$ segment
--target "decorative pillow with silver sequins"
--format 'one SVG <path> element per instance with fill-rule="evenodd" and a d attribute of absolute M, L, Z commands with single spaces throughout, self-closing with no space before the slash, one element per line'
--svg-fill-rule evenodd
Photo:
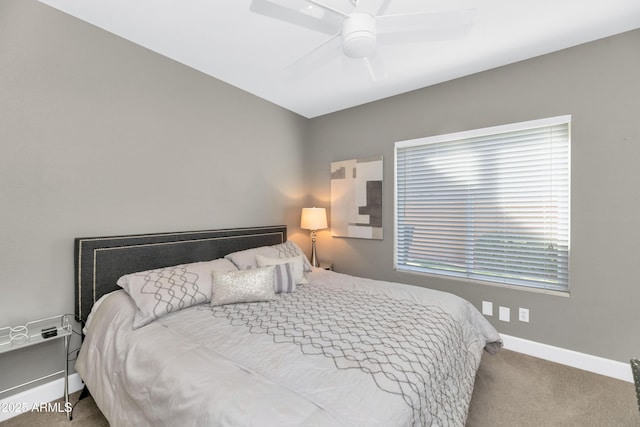
<path fill-rule="evenodd" d="M 245 270 L 241 270 L 222 273 L 218 272 L 212 272 L 212 294 L 211 305 L 216 306 L 228 304 L 266 301 L 270 301 L 275 297 L 274 286 L 274 266 L 269 266 Z"/>

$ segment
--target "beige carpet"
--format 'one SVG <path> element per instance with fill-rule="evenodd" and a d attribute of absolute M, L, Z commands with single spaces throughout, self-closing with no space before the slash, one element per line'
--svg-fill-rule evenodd
<path fill-rule="evenodd" d="M 485 353 L 478 373 L 467 422 L 467 427 L 492 426 L 514 426 L 611 427 L 640 426 L 640 416 L 633 384 L 513 352 L 503 350 L 493 357 Z"/>
<path fill-rule="evenodd" d="M 484 355 L 477 377 L 467 423 L 467 427 L 511 427 L 530 426 L 541 427 L 548 426 L 613 427 L 640 426 L 640 417 L 633 384 L 571 368 L 509 351 L 503 350 L 495 356 Z M 78 427 L 109 426 L 90 397 L 78 403 L 74 410 L 74 421 L 67 421 L 64 413 L 27 413 L 1 423 L 0 427 Z M 79 393 L 74 393 L 71 400 L 74 404 L 77 400 Z"/>

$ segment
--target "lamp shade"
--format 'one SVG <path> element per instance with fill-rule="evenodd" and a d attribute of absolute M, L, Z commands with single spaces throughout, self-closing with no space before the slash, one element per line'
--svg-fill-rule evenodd
<path fill-rule="evenodd" d="M 300 228 L 303 229 L 314 230 L 318 230 L 327 228 L 327 223 L 326 208 L 314 208 L 303 208 L 302 211 Z"/>

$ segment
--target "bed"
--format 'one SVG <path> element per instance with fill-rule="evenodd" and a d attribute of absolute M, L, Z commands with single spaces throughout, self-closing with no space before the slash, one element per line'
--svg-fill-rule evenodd
<path fill-rule="evenodd" d="M 483 350 L 494 352 L 502 346 L 498 333 L 470 303 L 451 294 L 402 284 L 365 279 L 311 267 L 300 248 L 288 240 L 285 226 L 264 227 L 109 237 L 79 238 L 75 240 L 76 278 L 76 317 L 84 326 L 85 337 L 75 366 L 95 401 L 112 426 L 181 426 L 464 426 L 476 374 Z"/>

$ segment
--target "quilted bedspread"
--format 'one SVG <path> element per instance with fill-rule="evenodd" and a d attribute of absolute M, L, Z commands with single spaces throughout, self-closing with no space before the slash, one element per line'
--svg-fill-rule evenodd
<path fill-rule="evenodd" d="M 417 287 L 353 277 L 323 270 L 316 270 L 308 275 L 309 284 L 299 286 L 293 294 L 280 294 L 271 302 L 235 304 L 214 307 L 204 304 L 165 316 L 137 330 L 131 328 L 135 307 L 126 292 L 118 291 L 106 296 L 95 306 L 86 329 L 87 335 L 75 366 L 111 425 L 288 426 L 464 426 L 476 374 L 483 348 L 499 346 L 500 338 L 497 332 L 469 302 L 450 294 Z"/>

